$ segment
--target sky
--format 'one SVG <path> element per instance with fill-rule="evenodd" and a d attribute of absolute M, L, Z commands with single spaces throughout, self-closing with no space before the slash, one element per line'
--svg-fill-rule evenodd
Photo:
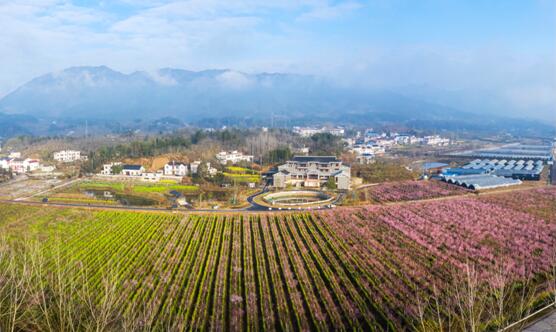
<path fill-rule="evenodd" d="M 137 70 L 153 71 L 159 68 L 169 67 L 196 70 L 226 68 L 247 72 L 286 72 L 321 76 L 343 85 L 393 90 L 409 95 L 476 112 L 491 110 L 514 115 L 527 115 L 556 122 L 556 0 L 459 0 L 355 0 L 339 1 L 317 0 L 199 0 L 177 1 L 116 0 L 106 1 L 74 0 L 8 1 L 0 0 L 0 98 L 34 77 L 73 66 L 102 65 L 127 73 Z"/>

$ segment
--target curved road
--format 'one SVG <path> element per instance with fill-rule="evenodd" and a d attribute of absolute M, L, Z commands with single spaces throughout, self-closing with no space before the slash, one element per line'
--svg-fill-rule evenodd
<path fill-rule="evenodd" d="M 41 206 L 85 208 L 111 210 L 137 211 L 154 212 L 170 212 L 193 213 L 233 213 L 240 212 L 244 213 L 277 212 L 276 208 L 272 209 L 258 204 L 254 201 L 255 197 L 263 194 L 269 191 L 266 185 L 261 191 L 250 196 L 247 199 L 251 206 L 245 208 L 235 209 L 183 209 L 161 208 L 151 207 L 110 205 L 75 203 L 60 203 L 27 201 L 20 198 L 12 200 L 0 200 L 0 203 Z M 295 211 L 304 211 L 315 210 L 309 208 L 296 208 Z M 343 198 L 344 194 L 340 194 L 335 202 L 337 202 Z"/>

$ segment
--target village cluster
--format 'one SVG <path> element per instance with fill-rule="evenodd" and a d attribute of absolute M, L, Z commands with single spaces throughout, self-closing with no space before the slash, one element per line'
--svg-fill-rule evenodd
<path fill-rule="evenodd" d="M 344 138 L 347 151 L 354 153 L 358 163 L 365 164 L 373 162 L 375 157 L 384 155 L 387 151 L 396 146 L 418 145 L 435 146 L 447 146 L 452 143 L 450 139 L 442 137 L 439 135 L 434 135 L 419 137 L 414 135 L 401 133 L 387 133 L 383 132 L 379 133 L 369 129 L 363 133 L 358 132 L 354 138 Z"/>
<path fill-rule="evenodd" d="M 0 170 L 6 172 L 10 172 L 15 175 L 28 174 L 32 173 L 36 175 L 49 174 L 55 171 L 56 167 L 47 163 L 43 163 L 39 158 L 23 158 L 21 152 L 11 151 L 0 157 Z M 52 161 L 59 163 L 72 163 L 80 161 L 85 161 L 88 159 L 86 155 L 81 154 L 81 152 L 76 150 L 62 150 L 53 153 Z"/>
<path fill-rule="evenodd" d="M 143 166 L 138 164 L 124 164 L 120 162 L 112 162 L 104 165 L 99 175 L 110 177 L 122 177 L 139 178 L 144 181 L 153 182 L 157 182 L 163 179 L 168 179 L 181 181 L 184 176 L 192 176 L 197 174 L 201 165 L 205 165 L 208 177 L 212 177 L 216 175 L 218 171 L 216 167 L 212 167 L 211 162 L 198 160 L 189 163 L 173 160 L 165 164 L 163 168 L 155 172 L 147 172 Z M 215 158 L 220 164 L 225 165 L 231 164 L 234 165 L 241 162 L 253 163 L 253 156 L 244 154 L 236 150 L 232 151 L 222 151 L 216 154 Z"/>
<path fill-rule="evenodd" d="M 39 172 L 46 173 L 54 171 L 54 166 L 46 165 L 42 164 L 39 159 L 27 158 L 22 158 L 21 153 L 19 152 L 9 152 L 6 156 L 0 157 L 0 170 L 14 174 L 24 174 L 32 172 Z"/>

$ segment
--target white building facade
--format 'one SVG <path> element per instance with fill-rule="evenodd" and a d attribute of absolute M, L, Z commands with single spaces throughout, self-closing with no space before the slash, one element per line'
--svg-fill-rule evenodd
<path fill-rule="evenodd" d="M 242 161 L 248 162 L 252 162 L 253 160 L 253 156 L 251 155 L 245 155 L 242 153 L 234 150 L 230 152 L 224 151 L 221 152 L 216 155 L 216 159 L 223 165 L 230 163 L 234 164 L 238 163 Z"/>
<path fill-rule="evenodd" d="M 123 164 L 120 162 L 111 162 L 113 163 L 105 164 L 104 163 L 103 168 L 101 172 L 99 173 L 102 175 L 115 175 L 113 172 L 113 167 L 116 166 L 120 166 Z"/>
<path fill-rule="evenodd" d="M 186 176 L 188 173 L 188 168 L 186 164 L 181 162 L 173 161 L 171 161 L 164 166 L 164 175 L 173 176 Z"/>
<path fill-rule="evenodd" d="M 325 184 L 332 177 L 338 189 L 347 190 L 350 188 L 350 179 L 351 181 L 350 167 L 342 164 L 342 161 L 333 156 L 296 156 L 285 164 L 278 167 L 278 172 L 273 177 L 274 187 L 279 188 L 284 188 L 289 185 L 301 187 L 319 188 Z"/>
<path fill-rule="evenodd" d="M 145 171 L 144 167 L 140 165 L 123 165 L 121 174 L 127 176 L 141 176 Z"/>
<path fill-rule="evenodd" d="M 67 163 L 71 162 L 80 161 L 85 161 L 88 159 L 87 156 L 81 155 L 81 151 L 71 150 L 64 150 L 53 153 L 53 158 L 55 161 Z"/>

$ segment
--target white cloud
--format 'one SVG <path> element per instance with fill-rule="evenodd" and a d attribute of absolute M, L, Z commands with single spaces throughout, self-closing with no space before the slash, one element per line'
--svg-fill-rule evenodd
<path fill-rule="evenodd" d="M 171 86 L 176 85 L 178 82 L 173 78 L 169 76 L 161 74 L 158 70 L 157 71 L 153 71 L 148 73 L 149 77 L 154 81 L 162 85 Z"/>
<path fill-rule="evenodd" d="M 217 79 L 224 87 L 235 89 L 245 89 L 253 85 L 254 82 L 246 75 L 242 73 L 235 71 L 228 70 L 218 76 Z"/>
<path fill-rule="evenodd" d="M 490 48 L 474 45 L 458 48 L 439 44 L 423 45 L 411 45 L 398 42 L 393 47 L 374 40 L 363 40 L 355 44 L 330 43 L 311 28 L 321 20 L 332 20 L 348 16 L 363 7 L 364 1 L 294 0 L 230 0 L 146 1 L 118 0 L 133 8 L 128 13 L 115 13 L 108 10 L 114 2 L 105 2 L 91 9 L 77 6 L 66 0 L 22 1 L 13 2 L 0 0 L 0 61 L 2 68 L 0 79 L 0 97 L 38 75 L 76 65 L 105 65 L 124 72 L 143 70 L 154 72 L 157 68 L 174 67 L 198 70 L 210 68 L 231 68 L 245 72 L 265 71 L 292 72 L 321 75 L 352 85 L 375 87 L 388 87 L 423 84 L 455 91 L 489 91 L 507 105 L 519 110 L 534 109 L 546 110 L 555 107 L 556 67 L 553 54 L 520 54 L 495 45 Z M 249 77 L 231 70 L 220 77 L 222 84 L 245 89 L 250 84 Z M 154 75 L 156 79 L 172 84 L 171 80 Z"/>

